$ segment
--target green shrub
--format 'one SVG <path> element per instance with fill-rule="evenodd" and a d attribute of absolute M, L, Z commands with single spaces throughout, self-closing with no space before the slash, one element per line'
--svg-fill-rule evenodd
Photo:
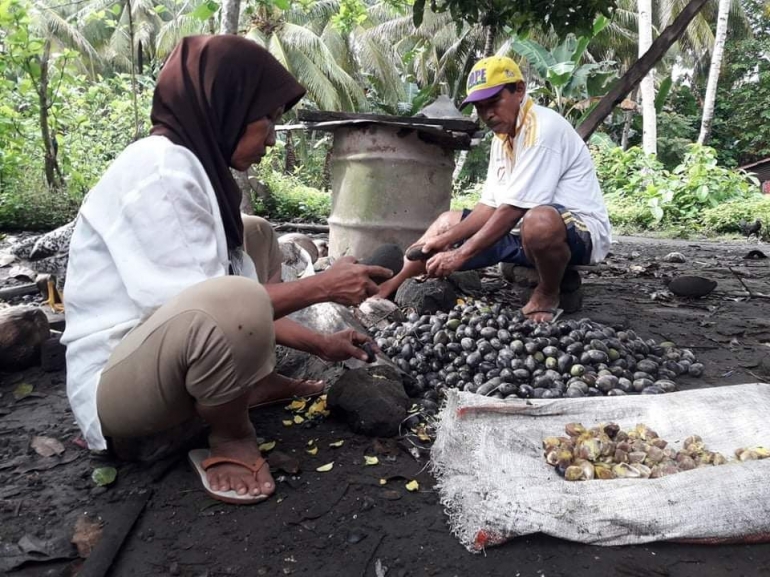
<path fill-rule="evenodd" d="M 53 191 L 48 189 L 43 178 L 28 181 L 16 180 L 5 183 L 0 191 L 0 230 L 51 230 L 72 220 L 76 215 L 82 199 L 82 194 L 69 192 L 65 190 Z"/>
<path fill-rule="evenodd" d="M 479 201 L 483 187 L 483 182 L 475 185 L 469 189 L 454 193 L 451 202 L 451 210 L 473 209 Z"/>
<path fill-rule="evenodd" d="M 649 229 L 653 224 L 653 218 L 649 208 L 633 199 L 626 198 L 616 194 L 612 195 L 605 195 L 605 200 L 611 223 L 615 227 L 620 227 L 632 231 Z"/>
<path fill-rule="evenodd" d="M 743 219 L 752 224 L 758 218 L 764 223 L 760 233 L 763 239 L 770 241 L 770 196 L 757 194 L 749 198 L 730 201 L 703 212 L 703 226 L 709 232 L 720 234 L 740 233 L 739 223 Z"/>
<path fill-rule="evenodd" d="M 702 226 L 703 211 L 734 199 L 744 199 L 753 195 L 758 183 L 744 172 L 717 166 L 716 152 L 712 148 L 693 144 L 688 146 L 683 162 L 671 171 L 666 170 L 656 158 L 635 147 L 625 151 L 617 147 L 599 146 L 592 150 L 602 188 L 608 203 L 614 205 L 611 211 L 614 216 L 613 221 L 622 224 L 636 224 L 647 228 L 674 227 L 697 229 Z"/>
<path fill-rule="evenodd" d="M 255 213 L 271 220 L 280 221 L 323 222 L 328 218 L 331 210 L 331 195 L 327 193 L 305 185 L 295 176 L 288 176 L 276 171 L 262 170 L 260 177 L 269 190 L 270 194 L 270 202 L 268 203 L 259 198 L 254 201 L 254 207 Z"/>

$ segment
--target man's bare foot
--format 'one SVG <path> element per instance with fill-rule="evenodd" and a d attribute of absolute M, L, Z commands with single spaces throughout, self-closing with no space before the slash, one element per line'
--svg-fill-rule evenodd
<path fill-rule="evenodd" d="M 522 308 L 522 312 L 527 318 L 536 322 L 549 322 L 553 320 L 554 314 L 550 312 L 543 311 L 553 311 L 557 309 L 560 301 L 559 295 L 550 295 L 543 293 L 536 288 L 530 298 L 526 305 Z"/>
<path fill-rule="evenodd" d="M 302 397 L 311 396 L 323 393 L 325 385 L 324 381 L 316 380 L 293 379 L 279 374 L 274 371 L 255 385 L 249 396 L 248 403 L 249 408 L 295 397 Z"/>
<path fill-rule="evenodd" d="M 275 489 L 275 484 L 267 464 L 261 467 L 255 475 L 251 470 L 236 464 L 223 463 L 211 466 L 206 472 L 209 484 L 213 491 L 227 491 L 232 490 L 241 495 L 271 495 Z M 261 457 L 256 438 L 252 436 L 241 439 L 216 439 L 211 435 L 210 440 L 210 456 L 214 458 L 219 457 L 224 457 L 238 460 L 251 465 L 257 462 Z"/>

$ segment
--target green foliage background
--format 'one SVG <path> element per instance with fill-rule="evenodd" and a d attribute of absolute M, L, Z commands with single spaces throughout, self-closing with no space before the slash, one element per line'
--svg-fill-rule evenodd
<path fill-rule="evenodd" d="M 147 59 L 131 78 L 125 3 L 87 0 L 57 11 L 63 4 L 37 0 L 0 0 L 0 229 L 49 229 L 73 218 L 82 199 L 111 162 L 133 139 L 147 135 L 154 78 L 161 60 L 174 44 L 172 30 L 181 35 L 216 29 L 219 6 L 215 0 L 150 0 L 135 4 L 135 25 Z M 623 70 L 623 24 L 631 6 L 618 1 L 618 10 L 609 23 L 593 16 L 597 10 L 606 12 L 615 2 L 587 0 L 579 22 L 562 22 L 564 28 L 541 30 L 535 26 L 527 37 L 513 32 L 532 15 L 524 9 L 538 3 L 439 1 L 434 12 L 429 4 L 402 0 L 244 0 L 243 9 L 250 36 L 286 57 L 286 63 L 313 88 L 303 106 L 314 107 L 336 102 L 340 108 L 405 114 L 414 112 L 439 93 L 461 98 L 466 71 L 490 38 L 495 48 L 520 59 L 530 80 L 532 94 L 543 104 L 563 111 L 574 123 L 588 104 L 602 94 L 613 75 Z M 661 100 L 657 158 L 646 157 L 633 146 L 641 136 L 641 115 L 632 118 L 629 151 L 607 145 L 593 150 L 613 221 L 622 227 L 734 233 L 739 218 L 766 218 L 766 203 L 747 176 L 724 169 L 770 157 L 770 27 L 763 0 L 742 0 L 750 15 L 751 35 L 736 29 L 728 39 L 710 148 L 691 147 L 699 128 L 705 82 L 697 67 Z M 271 190 L 271 196 L 254 200 L 257 212 L 278 220 L 322 221 L 329 213 L 328 156 L 331 140 L 328 134 L 295 132 L 290 142 L 284 134 L 256 175 Z M 44 178 L 44 150 L 40 130 L 41 95 L 37 92 L 45 43 L 51 42 L 48 113 L 62 174 L 62 184 L 50 190 Z M 491 134 L 467 155 L 454 185 L 453 208 L 474 206 L 485 177 Z M 603 138 L 619 142 L 624 118 L 620 113 L 603 125 Z M 425 17 L 418 29 L 412 24 L 412 3 Z M 486 7 L 502 16 L 495 22 L 487 22 Z M 559 2 L 549 8 L 555 11 L 575 3 Z"/>

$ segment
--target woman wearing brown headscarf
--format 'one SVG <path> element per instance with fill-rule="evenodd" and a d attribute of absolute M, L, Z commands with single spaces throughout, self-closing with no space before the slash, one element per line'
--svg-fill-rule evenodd
<path fill-rule="evenodd" d="M 152 107 L 153 135 L 128 146 L 85 199 L 73 234 L 65 293 L 68 397 L 75 417 L 91 450 L 104 450 L 129 438 L 174 440 L 198 416 L 210 425 L 209 448 L 189 454 L 208 492 L 216 498 L 237 503 L 254 503 L 272 494 L 275 485 L 260 454 L 247 407 L 318 388 L 318 383 L 296 383 L 273 375 L 275 341 L 322 355 L 327 361 L 366 356 L 358 347 L 368 338 L 352 331 L 321 336 L 280 317 L 323 300 L 355 305 L 378 290 L 370 276 L 390 276 L 389 270 L 355 264 L 352 259 L 342 259 L 324 274 L 290 283 L 273 283 L 280 277 L 280 256 L 271 227 L 260 219 L 244 220 L 239 211 L 241 195 L 229 169 L 245 170 L 264 156 L 266 148 L 275 144 L 275 122 L 304 95 L 304 90 L 270 54 L 252 42 L 234 36 L 186 37 L 170 56 L 158 80 Z"/>

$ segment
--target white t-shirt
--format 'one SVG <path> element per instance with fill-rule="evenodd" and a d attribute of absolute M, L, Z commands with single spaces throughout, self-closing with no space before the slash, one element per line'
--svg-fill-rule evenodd
<path fill-rule="evenodd" d="M 230 264 L 224 230 L 215 194 L 203 166 L 190 151 L 161 136 L 151 136 L 130 145 L 111 165 L 83 202 L 71 241 L 64 297 L 66 328 L 61 340 L 67 347 L 67 392 L 74 416 L 90 448 L 97 451 L 107 449 L 97 414 L 96 393 L 101 373 L 115 347 L 130 330 L 181 291 L 202 281 L 226 275 Z M 244 252 L 242 275 L 257 280 L 253 263 Z"/>
<path fill-rule="evenodd" d="M 544 204 L 559 203 L 585 223 L 591 235 L 592 243 L 591 263 L 600 262 L 609 251 L 611 243 L 611 227 L 592 159 L 586 145 L 567 120 L 551 109 L 534 104 L 524 117 L 524 105 L 521 114 L 522 126 L 512 143 L 513 155 L 506 151 L 503 138 L 495 137 L 492 145 L 487 176 L 480 202 L 495 208 L 502 204 L 528 209 Z"/>

